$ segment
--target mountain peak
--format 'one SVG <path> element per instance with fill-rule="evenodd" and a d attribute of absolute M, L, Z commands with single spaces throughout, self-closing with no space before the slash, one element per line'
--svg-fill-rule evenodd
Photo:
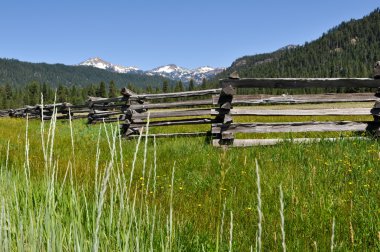
<path fill-rule="evenodd" d="M 84 66 L 89 66 L 106 70 L 114 72 L 121 73 L 137 72 L 140 70 L 136 67 L 132 67 L 132 66 L 127 67 L 110 63 L 111 62 L 106 61 L 99 57 L 92 57 L 87 60 L 80 63 L 78 64 Z"/>
<path fill-rule="evenodd" d="M 158 75 L 175 80 L 180 80 L 186 82 L 190 81 L 192 79 L 197 83 L 201 83 L 203 79 L 204 78 L 208 79 L 223 71 L 225 69 L 223 68 L 214 68 L 207 66 L 199 67 L 195 69 L 189 69 L 175 65 L 176 64 L 169 64 L 167 65 L 158 67 L 146 72 L 150 75 Z"/>

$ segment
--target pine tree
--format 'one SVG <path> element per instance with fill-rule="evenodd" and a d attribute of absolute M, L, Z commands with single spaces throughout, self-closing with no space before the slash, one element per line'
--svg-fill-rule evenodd
<path fill-rule="evenodd" d="M 102 97 L 106 98 L 107 97 L 106 86 L 104 82 L 102 80 L 99 85 L 99 87 L 97 91 L 97 95 L 98 97 Z"/>
<path fill-rule="evenodd" d="M 163 83 L 162 87 L 162 91 L 163 93 L 167 93 L 169 90 L 167 89 L 169 89 L 168 85 L 168 81 L 166 80 L 164 80 Z"/>
<path fill-rule="evenodd" d="M 109 98 L 112 98 L 117 97 L 117 91 L 116 86 L 113 80 L 111 80 L 109 84 L 109 90 L 108 94 Z"/>
<path fill-rule="evenodd" d="M 42 85 L 42 89 L 41 92 L 43 96 L 44 102 L 46 105 L 46 100 L 47 102 L 50 98 L 48 92 L 48 87 L 46 82 L 45 81 Z"/>
<path fill-rule="evenodd" d="M 70 92 L 70 96 L 69 101 L 73 104 L 80 104 L 82 101 L 81 95 L 81 91 L 80 88 L 79 88 L 75 85 L 74 84 L 71 88 Z"/>
<path fill-rule="evenodd" d="M 0 86 L 0 108 L 2 109 L 7 108 L 7 104 L 5 88 L 2 86 Z"/>
<path fill-rule="evenodd" d="M 87 95 L 90 96 L 96 96 L 97 94 L 96 88 L 95 88 L 93 84 L 90 84 L 88 88 Z"/>
<path fill-rule="evenodd" d="M 180 92 L 184 91 L 184 89 L 182 81 L 178 81 L 175 87 L 174 91 L 176 92 Z"/>
<path fill-rule="evenodd" d="M 27 104 L 30 105 L 36 105 L 40 100 L 40 86 L 38 82 L 34 81 L 28 85 L 27 90 Z"/>
<path fill-rule="evenodd" d="M 68 91 L 66 87 L 61 84 L 60 84 L 57 89 L 57 102 L 61 103 L 63 102 L 67 102 L 68 98 Z"/>
<path fill-rule="evenodd" d="M 193 91 L 195 88 L 194 84 L 194 80 L 192 79 L 190 79 L 189 84 L 188 90 L 191 91 Z"/>
<path fill-rule="evenodd" d="M 127 86 L 128 89 L 134 92 L 136 92 L 136 88 L 132 83 L 128 83 Z"/>
<path fill-rule="evenodd" d="M 203 90 L 207 88 L 207 85 L 206 80 L 204 77 L 202 80 L 201 89 Z"/>
<path fill-rule="evenodd" d="M 151 94 L 153 93 L 153 89 L 151 85 L 148 85 L 146 88 L 146 93 Z"/>

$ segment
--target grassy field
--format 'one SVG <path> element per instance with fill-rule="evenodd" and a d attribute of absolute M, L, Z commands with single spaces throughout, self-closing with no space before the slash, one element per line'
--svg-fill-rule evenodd
<path fill-rule="evenodd" d="M 127 141 L 119 138 L 117 125 L 104 125 L 86 126 L 84 121 L 74 121 L 71 128 L 69 122 L 45 123 L 20 119 L 0 119 L 0 249 L 8 250 L 49 251 L 53 250 L 136 251 L 245 251 L 260 249 L 264 251 L 283 250 L 284 246 L 290 251 L 380 251 L 380 144 L 374 140 L 363 140 L 294 144 L 286 142 L 273 146 L 222 150 L 212 147 L 205 138 L 149 139 L 144 138 Z M 275 120 L 270 118 L 256 117 L 256 121 Z M 162 128 L 152 128 L 150 132 L 162 132 Z M 183 131 L 180 126 L 166 131 Z M 282 134 L 264 137 L 290 137 Z M 210 126 L 201 126 L 198 130 L 206 129 Z M 253 118 L 236 118 L 242 121 Z M 343 116 L 335 119 L 351 119 Z M 313 118 L 297 118 L 301 120 L 308 120 Z"/>

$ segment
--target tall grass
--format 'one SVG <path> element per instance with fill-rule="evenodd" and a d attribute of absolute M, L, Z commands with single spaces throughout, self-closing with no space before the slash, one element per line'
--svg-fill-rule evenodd
<path fill-rule="evenodd" d="M 95 127 L 86 127 L 82 121 L 64 122 L 55 121 L 54 116 L 51 122 L 0 119 L 0 250 L 54 251 L 58 250 L 131 251 L 215 251 L 246 251 L 253 248 L 252 244 L 260 237 L 262 251 L 285 250 L 285 232 L 286 236 L 286 249 L 293 251 L 307 251 L 318 245 L 319 250 L 363 250 L 380 250 L 380 242 L 378 238 L 380 215 L 379 191 L 380 187 L 379 157 L 380 145 L 375 141 L 344 141 L 303 144 L 284 143 L 267 147 L 223 150 L 213 148 L 201 138 L 169 139 L 148 139 L 142 133 L 137 140 L 127 141 L 120 139 L 116 125 L 99 125 Z M 256 167 L 256 172 L 252 172 L 252 167 Z"/>

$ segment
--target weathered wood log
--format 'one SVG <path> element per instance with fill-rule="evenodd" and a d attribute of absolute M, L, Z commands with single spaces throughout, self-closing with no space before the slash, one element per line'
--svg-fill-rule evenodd
<path fill-rule="evenodd" d="M 98 116 L 105 115 L 118 115 L 123 113 L 120 111 L 112 111 L 96 110 L 92 110 L 94 111 L 88 114 L 93 115 L 100 115 Z"/>
<path fill-rule="evenodd" d="M 0 117 L 9 117 L 9 110 L 0 110 Z"/>
<path fill-rule="evenodd" d="M 204 106 L 213 105 L 213 103 L 211 99 L 206 99 L 208 100 L 204 100 L 184 101 L 180 102 L 160 103 L 155 103 L 133 104 L 127 107 L 134 110 L 143 109 L 155 109 L 176 108 L 183 108 L 200 106 Z M 117 109 L 121 109 L 127 105 L 124 104 L 111 104 L 107 105 L 99 104 L 95 104 L 94 103 L 93 108 L 103 110 Z"/>
<path fill-rule="evenodd" d="M 123 87 L 120 92 L 123 96 L 129 97 L 133 95 L 134 95 L 138 94 L 125 87 Z"/>
<path fill-rule="evenodd" d="M 243 133 L 263 133 L 286 132 L 318 132 L 351 131 L 373 131 L 380 127 L 380 123 L 376 122 L 361 122 L 341 121 L 336 122 L 301 122 L 279 123 L 234 123 L 226 127 L 222 124 L 212 124 L 212 134 L 221 134 L 222 132 Z"/>
<path fill-rule="evenodd" d="M 273 104 L 297 104 L 320 103 L 328 103 L 351 102 L 368 102 L 377 100 L 373 93 L 345 93 L 337 94 L 321 94 L 299 95 L 280 95 L 276 96 L 272 95 L 235 95 L 232 102 L 232 105 L 250 105 Z M 218 104 L 219 96 L 213 96 L 213 103 L 214 105 Z"/>
<path fill-rule="evenodd" d="M 131 105 L 131 109 L 135 109 L 133 110 L 140 109 L 156 109 L 175 108 L 183 108 L 201 106 L 209 106 L 213 105 L 211 98 L 206 100 L 199 100 L 189 101 L 177 102 L 165 103 L 151 104 L 135 105 Z"/>
<path fill-rule="evenodd" d="M 160 126 L 164 126 L 183 125 L 191 125 L 206 124 L 210 124 L 215 123 L 215 120 L 214 119 L 206 118 L 199 118 L 197 119 L 189 119 L 179 120 L 165 121 L 151 122 L 149 123 L 149 127 Z M 140 127 L 145 125 L 146 124 L 145 122 L 137 123 L 133 122 L 132 124 L 131 122 L 131 127 Z"/>
<path fill-rule="evenodd" d="M 210 132 L 190 132 L 188 133 L 178 133 L 156 134 L 149 134 L 148 137 L 153 138 L 151 137 L 162 138 L 168 138 L 185 137 L 194 137 L 205 136 L 209 136 L 210 134 Z M 131 135 L 127 137 L 130 138 L 136 138 L 139 136 L 137 135 Z M 145 135 L 144 136 L 145 138 Z"/>
<path fill-rule="evenodd" d="M 240 79 L 239 75 L 237 71 L 235 71 L 231 73 L 228 77 L 230 79 Z"/>
<path fill-rule="evenodd" d="M 175 98 L 182 98 L 193 97 L 209 95 L 218 94 L 221 92 L 221 89 L 209 89 L 207 90 L 190 91 L 180 92 L 169 93 L 155 94 L 143 94 L 131 96 L 131 99 L 152 100 L 156 99 Z"/>
<path fill-rule="evenodd" d="M 105 122 L 106 123 L 118 122 L 120 120 L 117 118 L 89 118 L 88 122 L 86 123 L 91 124 L 96 124 Z"/>
<path fill-rule="evenodd" d="M 226 79 L 220 80 L 220 85 L 222 88 L 226 87 L 231 86 L 235 88 L 281 88 L 285 89 L 300 88 L 362 88 L 375 88 L 380 87 L 380 79 L 362 78 L 248 78 L 244 79 Z"/>
<path fill-rule="evenodd" d="M 71 115 L 71 120 L 73 120 L 87 118 L 87 115 L 73 115 L 72 117 Z M 66 120 L 70 119 L 69 115 L 58 115 L 57 114 L 56 119 L 61 120 Z M 52 116 L 45 116 L 44 115 L 43 120 L 51 120 L 52 118 Z"/>
<path fill-rule="evenodd" d="M 121 102 L 131 101 L 148 100 L 162 99 L 169 98 L 180 98 L 195 97 L 208 95 L 219 94 L 221 91 L 221 89 L 210 89 L 206 90 L 191 91 L 181 92 L 170 93 L 154 94 L 142 94 L 132 95 L 128 97 L 124 96 L 113 98 L 105 98 L 93 97 L 89 97 L 88 102 L 90 104 L 100 104 L 102 103 Z"/>
<path fill-rule="evenodd" d="M 89 113 L 90 111 L 90 109 L 88 108 L 70 108 L 70 111 L 73 113 Z"/>
<path fill-rule="evenodd" d="M 230 114 L 233 116 L 326 116 L 363 115 L 380 114 L 380 109 L 362 108 L 355 108 L 333 109 L 281 109 L 277 110 L 271 109 L 235 109 L 230 110 Z M 211 115 L 216 115 L 220 114 L 219 109 L 211 109 Z"/>
<path fill-rule="evenodd" d="M 195 110 L 188 110 L 170 111 L 150 112 L 150 118 L 158 118 L 177 117 L 182 117 L 201 116 L 210 115 L 212 110 L 208 109 L 197 109 Z M 134 113 L 136 114 L 132 114 L 132 119 L 146 119 L 148 115 L 148 113 L 144 113 L 140 114 Z"/>
<path fill-rule="evenodd" d="M 346 137 L 344 138 L 305 138 L 283 139 L 234 139 L 234 141 L 227 147 L 241 147 L 260 146 L 275 145 L 281 143 L 287 142 L 298 143 L 314 143 L 324 141 L 330 141 L 334 142 L 336 141 L 357 140 L 371 140 L 371 138 L 361 137 Z M 214 138 L 213 142 L 213 146 L 218 147 L 223 147 L 225 146 L 224 142 Z"/>

